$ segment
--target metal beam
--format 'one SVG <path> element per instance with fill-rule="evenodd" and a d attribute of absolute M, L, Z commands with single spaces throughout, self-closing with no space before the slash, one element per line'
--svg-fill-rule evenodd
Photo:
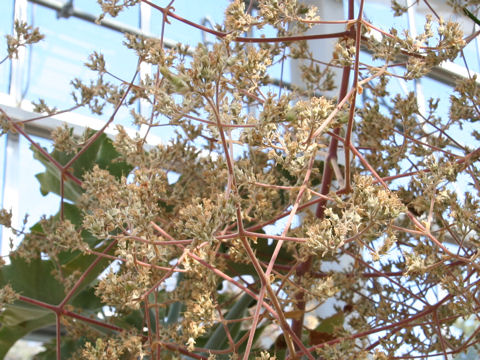
<path fill-rule="evenodd" d="M 114 20 L 106 19 L 102 19 L 98 24 L 97 21 L 98 16 L 72 7 L 65 16 L 71 16 L 88 22 L 97 24 L 104 27 L 118 32 L 125 33 L 152 38 L 156 37 L 155 35 L 142 31 L 139 29 Z M 65 6 L 69 3 L 55 0 L 27 0 L 33 3 L 43 6 L 61 13 Z M 168 48 L 172 48 L 178 43 L 169 39 L 164 39 L 164 45 Z"/>
<path fill-rule="evenodd" d="M 457 80 L 468 78 L 468 73 L 464 68 L 451 62 L 445 62 L 444 64 L 434 67 L 430 73 L 426 76 L 451 86 L 455 86 Z M 118 32 L 125 33 L 152 38 L 157 37 L 152 34 L 114 20 L 106 19 L 102 19 L 98 25 Z M 47 7 L 60 13 L 68 3 L 56 0 L 27 0 L 32 3 Z M 76 9 L 73 6 L 69 11 L 67 15 L 93 23 L 96 23 L 97 16 L 93 14 Z M 172 48 L 178 43 L 170 39 L 164 39 L 164 43 L 167 48 Z M 275 85 L 279 85 L 280 81 L 276 79 L 271 80 Z M 480 74 L 472 73 L 472 74 L 477 74 L 477 80 L 480 84 Z M 290 84 L 283 82 L 283 86 L 290 87 Z"/>
<path fill-rule="evenodd" d="M 32 121 L 27 121 L 43 115 L 32 112 L 33 106 L 30 102 L 25 100 L 19 105 L 15 104 L 13 98 L 6 94 L 0 93 L 0 107 L 12 120 L 21 122 L 25 120 L 24 126 L 27 133 L 45 138 L 51 138 L 51 132 L 58 127 L 65 123 L 72 128 L 74 136 L 81 136 L 86 128 L 90 128 L 94 130 L 98 130 L 102 128 L 105 123 L 104 121 L 96 118 L 83 115 L 73 112 L 67 112 L 49 116 L 45 116 L 40 119 Z M 147 143 L 154 146 L 163 143 L 159 137 L 152 134 L 148 134 L 147 139 Z M 113 123 L 104 132 L 113 138 L 117 132 Z M 130 137 L 135 137 L 137 133 L 134 128 L 125 128 Z"/>

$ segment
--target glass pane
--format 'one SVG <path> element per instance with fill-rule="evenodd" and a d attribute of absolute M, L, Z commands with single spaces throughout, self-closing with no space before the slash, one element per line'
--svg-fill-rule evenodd
<path fill-rule="evenodd" d="M 364 4 L 364 16 L 367 21 L 375 25 L 388 32 L 389 30 L 393 28 L 397 29 L 400 34 L 403 30 L 408 30 L 408 20 L 406 14 L 396 17 L 393 16 L 393 12 L 390 6 L 389 2 L 387 3 L 383 1 L 366 1 Z M 358 12 L 359 5 L 357 0 L 355 8 Z"/>
<path fill-rule="evenodd" d="M 186 19 L 201 25 L 204 18 L 210 18 L 212 25 L 207 24 L 204 26 L 211 27 L 216 24 L 222 23 L 224 18 L 224 12 L 230 1 L 226 0 L 205 0 L 201 1 L 181 0 L 177 0 L 174 4 L 174 12 Z M 191 46 L 195 46 L 202 41 L 202 32 L 190 26 L 170 17 L 170 24 L 166 24 L 165 31 L 165 38 L 186 44 Z M 160 35 L 161 33 L 163 14 L 159 10 L 152 9 L 151 32 L 156 35 Z M 206 36 L 211 39 L 210 35 Z"/>
<path fill-rule="evenodd" d="M 19 205 L 19 218 L 21 222 L 25 214 L 28 214 L 27 229 L 38 221 L 42 215 L 52 215 L 58 212 L 60 204 L 60 197 L 54 194 L 50 193 L 46 196 L 42 196 L 40 192 L 40 184 L 35 175 L 44 171 L 44 167 L 38 160 L 34 159 L 32 150 L 30 148 L 30 142 L 23 137 L 20 137 L 20 155 L 18 171 Z M 43 147 L 48 148 L 52 144 L 50 140 L 34 136 L 32 136 L 33 140 L 40 144 Z"/>
<path fill-rule="evenodd" d="M 6 48 L 6 41 L 5 36 L 12 34 L 13 14 L 13 1 L 3 1 L 1 6 L 0 17 L 0 37 L 1 41 L 0 46 L 0 61 L 7 55 Z M 10 69 L 10 61 L 6 60 L 0 66 L 0 92 L 8 93 L 8 88 Z"/>
<path fill-rule="evenodd" d="M 451 103 L 449 95 L 452 94 L 452 89 L 447 85 L 435 80 L 426 77 L 422 79 L 422 85 L 425 96 L 428 100 L 428 95 L 431 95 L 434 99 L 438 97 L 440 100 L 436 114 L 446 122 L 449 117 L 449 111 Z M 476 148 L 479 146 L 478 141 L 470 134 L 476 129 L 478 132 L 478 124 L 476 124 L 465 122 L 461 124 L 459 122 L 451 126 L 448 132 L 450 136 L 463 146 L 471 148 Z"/>
<path fill-rule="evenodd" d="M 0 137 L 0 205 L 3 204 L 4 187 L 5 175 L 6 150 L 6 135 L 4 135 Z"/>
<path fill-rule="evenodd" d="M 138 27 L 139 21 L 139 13 L 138 6 L 133 6 L 121 11 L 114 19 L 108 15 L 106 15 L 105 19 L 112 20 L 134 27 Z M 101 8 L 97 0 L 78 0 L 73 2 L 74 8 L 80 11 L 89 13 L 98 16 L 102 13 Z"/>
<path fill-rule="evenodd" d="M 70 82 L 77 77 L 86 83 L 91 79 L 95 79 L 95 74 L 83 65 L 88 61 L 88 56 L 95 51 L 104 54 L 107 66 L 107 70 L 119 78 L 129 82 L 135 72 L 137 61 L 136 54 L 122 45 L 124 38 L 123 34 L 77 18 L 57 18 L 56 12 L 41 6 L 34 5 L 36 16 L 36 24 L 45 36 L 45 40 L 33 47 L 31 76 L 26 99 L 37 102 L 40 97 L 50 105 L 62 109 L 70 107 L 74 104 L 71 94 L 72 88 Z M 129 117 L 128 113 L 120 111 L 116 118 L 120 121 Z M 100 118 L 107 119 L 111 112 L 112 106 L 105 108 L 104 114 Z M 92 116 L 88 109 L 78 109 L 79 113 Z M 105 79 L 119 85 L 118 80 L 106 75 Z"/>
<path fill-rule="evenodd" d="M 40 192 L 40 184 L 35 177 L 36 174 L 45 171 L 43 165 L 33 157 L 33 153 L 30 148 L 30 142 L 22 136 L 17 137 L 14 134 L 8 142 L 10 147 L 6 148 L 7 136 L 1 138 L 3 145 L 1 152 L 2 164 L 2 206 L 8 210 L 12 210 L 12 226 L 16 229 L 20 229 L 24 228 L 27 230 L 39 220 L 42 215 L 52 215 L 58 212 L 60 202 L 59 196 L 52 194 L 43 197 Z M 0 233 L 0 251 L 5 255 L 9 250 L 10 236 L 9 232 L 5 233 Z M 49 147 L 50 141 L 32 135 L 32 139 L 37 142 L 43 147 Z M 13 238 L 13 246 L 17 246 L 20 238 Z M 23 221 L 28 213 L 28 217 L 24 226 Z M 2 239 L 2 235 L 7 235 L 8 237 Z"/>
<path fill-rule="evenodd" d="M 463 49 L 464 59 L 461 55 L 453 62 L 465 68 L 465 62 L 466 62 L 470 71 L 478 73 L 480 72 L 480 58 L 479 49 L 477 45 L 478 40 L 472 41 Z"/>

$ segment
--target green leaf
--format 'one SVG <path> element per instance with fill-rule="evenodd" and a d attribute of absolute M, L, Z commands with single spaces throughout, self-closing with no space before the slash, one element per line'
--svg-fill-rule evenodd
<path fill-rule="evenodd" d="M 230 276 L 233 277 L 241 275 L 250 275 L 256 277 L 257 277 L 257 274 L 255 269 L 252 264 L 239 263 L 229 260 L 228 259 L 226 265 L 225 273 Z"/>
<path fill-rule="evenodd" d="M 68 336 L 62 335 L 61 348 L 61 358 L 66 360 L 71 358 L 75 351 L 83 347 L 86 341 L 85 337 L 76 338 L 74 339 Z M 45 350 L 35 355 L 33 359 L 36 360 L 50 360 L 56 358 L 56 340 L 54 339 L 45 345 L 44 343 Z"/>
<path fill-rule="evenodd" d="M 180 318 L 180 314 L 182 307 L 182 303 L 180 302 L 174 302 L 169 308 L 167 317 L 166 324 L 172 324 L 178 322 L 179 316 Z"/>
<path fill-rule="evenodd" d="M 115 325 L 122 328 L 127 329 L 134 327 L 139 331 L 141 331 L 145 325 L 144 320 L 144 314 L 143 310 L 133 310 L 125 314 L 121 314 L 123 315 L 118 314 L 110 320 Z"/>
<path fill-rule="evenodd" d="M 7 306 L 0 316 L 0 321 L 1 325 L 0 332 L 0 359 L 3 359 L 10 349 L 15 343 L 17 341 L 29 333 L 33 331 L 55 323 L 55 314 L 50 311 L 29 306 L 17 303 Z"/>
<path fill-rule="evenodd" d="M 471 12 L 465 7 L 464 6 L 463 10 L 466 16 L 467 16 L 471 19 L 478 25 L 480 25 L 480 20 Z"/>
<path fill-rule="evenodd" d="M 76 256 L 70 259 L 68 262 L 62 263 L 62 271 L 64 275 L 68 275 L 72 274 L 77 271 L 84 273 L 88 266 L 89 266 L 97 259 L 97 255 L 86 255 L 81 253 L 80 251 L 75 252 Z M 77 294 L 97 279 L 100 274 L 108 267 L 111 261 L 110 259 L 102 258 L 90 272 L 86 276 L 77 290 Z M 107 245 L 104 245 L 96 249 L 96 251 L 103 252 Z M 111 255 L 115 252 L 116 247 L 115 246 L 107 253 Z"/>
<path fill-rule="evenodd" d="M 0 287 L 10 284 L 14 290 L 22 295 L 54 305 L 59 304 L 65 297 L 64 286 L 52 275 L 55 265 L 51 260 L 33 259 L 29 262 L 19 256 L 10 256 L 11 263 L 0 269 Z M 53 313 L 47 310 L 19 302 L 14 305 L 9 305 L 0 317 L 1 326 L 0 333 L 0 359 L 9 349 L 18 340 L 34 330 L 55 323 L 55 317 Z M 95 294 L 94 289 L 91 285 L 102 271 L 109 265 L 109 259 L 102 259 L 89 273 L 82 282 L 71 301 L 77 312 L 94 318 L 103 305 L 100 300 Z M 58 257 L 62 265 L 62 275 L 67 276 L 76 271 L 84 272 L 91 263 L 96 259 L 96 255 L 84 255 L 80 251 L 60 253 Z M 73 218 L 79 214 L 78 209 L 72 205 L 65 203 L 66 217 Z M 39 223 L 31 228 L 40 233 L 44 232 Z M 97 250 L 101 251 L 107 246 L 104 245 Z M 69 358 L 64 356 L 62 351 L 62 358 Z M 67 348 L 64 353 L 69 353 Z"/>
<path fill-rule="evenodd" d="M 251 242 L 251 246 L 257 257 L 260 261 L 269 262 L 276 246 L 277 241 L 274 241 L 270 244 L 268 244 L 268 237 L 266 234 L 265 238 L 258 237 L 256 243 Z M 241 275 L 250 275 L 255 277 L 259 276 L 251 263 L 240 263 L 229 260 L 226 263 L 227 266 L 225 272 L 228 275 L 233 277 Z M 276 263 L 287 265 L 294 261 L 293 257 L 283 246 L 278 254 Z M 257 233 L 264 233 L 263 230 L 258 230 Z"/>
<path fill-rule="evenodd" d="M 150 330 L 153 334 L 157 332 L 157 321 L 160 328 L 164 326 L 166 314 L 166 307 L 162 306 L 163 307 L 153 307 L 149 307 L 148 313 L 150 324 Z M 163 302 L 167 300 L 167 293 L 164 291 L 159 291 L 155 293 L 154 292 L 150 293 L 148 297 L 148 302 L 151 304 L 159 303 Z M 137 329 L 142 330 L 146 319 L 145 318 Z M 144 318 L 145 315 L 139 314 L 140 319 Z"/>
<path fill-rule="evenodd" d="M 0 287 L 9 283 L 14 290 L 25 296 L 51 304 L 59 304 L 65 296 L 64 287 L 53 277 L 52 272 L 54 266 L 51 260 L 32 259 L 30 263 L 19 257 L 11 257 L 11 264 L 4 266 L 0 272 Z M 32 331 L 55 323 L 55 315 L 50 311 L 23 303 L 19 301 L 12 305 L 8 305 L 5 310 L 0 316 L 0 358 L 4 356 L 15 342 Z M 89 286 L 105 268 L 107 260 L 103 259 L 84 280 L 71 301 L 76 310 L 84 315 L 94 317 L 103 306 L 99 298 L 95 295 L 94 288 Z M 81 254 L 65 265 L 64 276 L 77 269 L 84 271 L 96 256 L 85 256 Z M 96 326 L 92 327 L 104 332 Z M 69 358 L 64 356 L 62 351 L 62 358 Z"/>
<path fill-rule="evenodd" d="M 58 169 L 49 161 L 43 158 L 35 157 L 40 160 L 45 167 L 47 171 L 35 175 L 37 179 L 40 183 L 40 193 L 44 196 L 51 192 L 60 195 L 60 173 Z M 70 200 L 74 202 L 78 200 L 79 196 L 82 194 L 82 190 L 80 186 L 70 180 L 66 180 L 64 183 L 64 199 Z"/>
<path fill-rule="evenodd" d="M 11 264 L 5 266 L 0 269 L 0 287 L 10 284 L 14 290 L 22 295 L 51 304 L 58 304 L 63 298 L 65 294 L 63 285 L 51 274 L 54 269 L 54 263 L 49 260 L 31 259 L 29 263 L 24 259 L 17 256 L 10 256 Z"/>
<path fill-rule="evenodd" d="M 252 248 L 255 252 L 259 260 L 269 262 L 278 242 L 274 241 L 270 244 L 268 244 L 268 236 L 265 236 L 265 238 L 258 238 L 257 243 L 252 245 Z M 291 254 L 283 246 L 278 254 L 276 264 L 287 264 L 295 260 Z"/>
<path fill-rule="evenodd" d="M 324 319 L 314 330 L 309 330 L 309 339 L 310 345 L 314 345 L 323 343 L 332 340 L 336 338 L 335 331 L 338 328 L 343 328 L 344 318 L 344 312 L 340 312 L 329 317 Z"/>
<path fill-rule="evenodd" d="M 158 68 L 162 74 L 174 87 L 177 92 L 182 93 L 188 90 L 188 86 L 187 84 L 182 77 L 174 74 L 166 67 L 162 66 Z"/>
<path fill-rule="evenodd" d="M 326 333 L 332 334 L 337 327 L 343 327 L 344 320 L 344 316 L 343 312 L 341 312 L 333 315 L 324 319 L 316 328 L 315 331 L 320 331 Z"/>
<path fill-rule="evenodd" d="M 89 287 L 78 293 L 70 303 L 76 308 L 82 309 L 84 311 L 88 309 L 96 314 L 101 310 L 104 305 L 101 301 L 95 294 L 95 287 Z"/>
<path fill-rule="evenodd" d="M 227 313 L 224 318 L 227 320 L 231 320 L 241 318 L 246 310 L 254 300 L 251 296 L 247 294 L 243 294 L 234 304 Z M 211 349 L 222 349 L 226 345 L 227 341 L 227 336 L 223 325 L 219 324 L 214 331 L 205 345 L 206 348 Z M 239 322 L 228 324 L 228 328 L 233 338 L 235 338 L 239 331 L 241 323 Z"/>
<path fill-rule="evenodd" d="M 266 327 L 266 325 L 258 327 L 257 328 L 254 336 L 253 343 L 256 343 L 262 334 Z M 240 340 L 246 333 L 250 331 L 251 330 L 243 330 L 238 333 L 238 335 L 233 339 L 235 343 L 236 342 Z M 244 341 L 238 350 L 239 354 L 244 352 L 246 347 L 247 341 Z"/>
<path fill-rule="evenodd" d="M 84 174 L 92 170 L 96 164 L 101 168 L 107 170 L 116 177 L 127 176 L 133 167 L 119 160 L 120 155 L 115 149 L 111 140 L 103 133 L 76 160 L 72 165 L 70 170 L 79 180 L 83 179 Z M 60 195 L 60 172 L 57 167 L 41 154 L 37 149 L 32 146 L 31 148 L 34 153 L 34 157 L 40 161 L 46 168 L 45 172 L 36 175 L 41 185 L 41 193 L 45 195 L 51 192 Z M 83 191 L 80 186 L 67 178 L 64 182 L 64 197 L 69 200 L 76 202 Z M 54 150 L 50 154 L 53 158 L 61 164 L 65 165 L 72 159 L 74 155 Z"/>
<path fill-rule="evenodd" d="M 63 285 L 54 278 L 52 271 L 58 267 L 51 260 L 31 259 L 29 263 L 25 259 L 15 256 L 11 258 L 11 264 L 0 269 L 0 287 L 10 283 L 15 291 L 19 292 L 23 295 L 52 304 L 57 304 L 62 301 L 65 295 Z M 76 272 L 83 272 L 97 259 L 97 255 L 88 255 L 84 254 L 79 251 L 66 251 L 58 254 L 58 260 L 62 267 L 62 273 L 64 277 L 68 276 Z M 110 264 L 111 260 L 107 259 L 101 259 L 97 265 L 89 272 L 77 290 L 77 294 L 96 280 L 99 274 Z M 81 213 L 79 209 L 72 204 L 64 203 L 64 212 L 65 218 L 78 225 L 81 223 Z M 91 247 L 95 246 L 99 241 L 87 232 L 83 232 L 84 237 Z M 31 228 L 31 231 L 40 235 L 45 233 L 39 222 Z M 108 245 L 105 244 L 95 249 L 101 253 Z M 24 240 L 24 246 L 28 246 L 29 237 Z M 110 250 L 109 254 L 113 254 L 115 247 Z M 59 219 L 59 213 L 55 216 Z"/>
<path fill-rule="evenodd" d="M 180 302 L 175 302 L 169 306 L 167 317 L 166 324 L 173 324 L 177 322 L 178 322 L 182 308 L 182 303 Z M 178 276 L 177 281 L 177 285 L 184 278 L 183 273 L 179 273 Z"/>
<path fill-rule="evenodd" d="M 72 224 L 76 226 L 76 227 L 81 226 L 83 218 L 82 212 L 81 211 L 78 207 L 72 204 L 68 203 L 64 203 L 64 219 L 69 220 Z M 60 211 L 57 215 L 56 213 L 56 218 L 60 220 Z"/>

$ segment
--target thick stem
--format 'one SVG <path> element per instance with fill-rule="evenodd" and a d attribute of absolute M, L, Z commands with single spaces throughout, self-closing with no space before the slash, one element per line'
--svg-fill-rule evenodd
<path fill-rule="evenodd" d="M 337 158 L 338 142 L 337 138 L 332 137 L 329 147 L 328 155 L 324 163 L 324 171 L 322 177 L 322 183 L 320 191 L 320 194 L 325 196 L 329 193 L 333 177 L 333 169 L 331 165 L 331 160 Z M 339 100 L 343 100 L 347 93 L 349 81 L 350 67 L 345 67 L 343 71 L 340 91 Z M 296 274 L 298 277 L 302 277 L 311 270 L 312 263 L 312 259 L 310 256 L 305 262 L 301 263 L 297 266 Z M 304 313 L 298 318 L 293 320 L 292 329 L 299 338 L 302 332 L 304 319 Z M 322 219 L 324 215 L 325 207 L 327 201 L 325 198 L 321 198 L 317 205 L 316 216 L 317 218 Z M 302 311 L 305 310 L 306 303 L 304 299 L 305 295 L 303 291 L 300 291 L 296 296 L 297 308 Z M 338 136 L 340 129 L 338 128 L 333 131 Z"/>
<path fill-rule="evenodd" d="M 333 177 L 333 169 L 331 165 L 332 159 L 337 159 L 338 144 L 339 140 L 335 137 L 332 137 L 330 143 L 327 158 L 325 159 L 320 192 L 321 195 L 325 196 L 329 193 Z M 292 325 L 292 329 L 297 336 L 301 338 L 304 320 L 304 312 L 306 304 L 304 291 L 300 290 L 296 296 L 297 307 L 301 312 L 301 316 L 293 320 Z M 338 101 L 341 103 L 347 95 L 350 75 L 350 67 L 348 66 L 343 69 Z M 296 273 L 297 277 L 302 278 L 306 273 L 310 272 L 313 261 L 312 257 L 309 257 L 305 262 L 301 263 L 297 266 Z M 324 217 L 325 206 L 327 201 L 325 198 L 322 198 L 318 203 L 316 211 L 316 217 L 320 219 Z M 354 4 L 353 0 L 349 0 L 349 20 L 354 18 L 353 9 Z M 335 135 L 339 135 L 340 129 L 336 128 L 334 131 Z"/>
<path fill-rule="evenodd" d="M 350 107 L 349 116 L 346 133 L 345 140 L 345 188 L 348 193 L 351 189 L 351 181 L 350 158 L 349 145 L 351 141 L 354 119 L 356 98 L 359 85 L 359 70 L 360 56 L 361 34 L 364 0 L 360 0 L 360 7 L 357 19 L 356 31 L 355 36 L 355 47 L 356 49 L 354 66 L 353 85 L 354 92 L 351 100 Z"/>
<path fill-rule="evenodd" d="M 60 320 L 61 316 L 58 312 L 56 315 L 56 358 L 57 360 L 61 360 L 61 324 Z"/>
<path fill-rule="evenodd" d="M 83 273 L 72 288 L 67 294 L 60 304 L 57 306 L 61 309 L 63 309 L 65 305 L 72 297 L 75 293 L 76 291 L 88 275 L 103 258 L 101 255 L 95 259 Z M 117 242 L 118 241 L 114 240 L 107 246 L 103 252 L 103 254 L 107 254 Z"/>

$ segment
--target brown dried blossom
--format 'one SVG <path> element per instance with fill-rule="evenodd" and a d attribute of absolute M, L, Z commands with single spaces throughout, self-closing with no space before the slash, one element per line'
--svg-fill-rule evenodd
<path fill-rule="evenodd" d="M 98 144 L 96 134 L 88 131 L 80 140 L 67 125 L 51 133 L 62 163 L 56 167 L 58 184 L 74 187 L 82 195 L 70 200 L 63 187 L 59 190 L 63 203 L 58 217 L 44 218 L 23 239 L 15 254 L 28 260 L 49 261 L 53 277 L 62 287 L 67 304 L 52 305 L 68 331 L 65 337 L 85 338 L 76 355 L 82 359 L 163 358 L 248 359 L 271 360 L 307 356 L 311 359 L 386 359 L 459 353 L 479 341 L 477 332 L 469 340 L 452 328 L 454 322 L 478 313 L 480 173 L 478 144 L 479 94 L 476 75 L 460 80 L 448 99 L 449 116 L 439 107 L 446 99 L 427 99 L 423 105 L 415 92 L 398 93 L 393 82 L 422 78 L 445 60 L 455 60 L 467 43 L 457 23 L 427 15 L 422 33 L 414 37 L 407 32 L 381 29 L 360 18 L 347 21 L 327 64 L 317 59 L 302 36 L 306 30 L 321 21 L 315 9 L 294 1 L 261 0 L 254 3 L 233 0 L 225 11 L 225 24 L 214 27 L 216 42 L 189 48 L 179 45 L 165 50 L 164 40 L 126 35 L 125 45 L 143 62 L 152 65 L 152 73 L 129 84 L 111 73 L 103 55 L 94 51 L 86 65 L 98 77 L 89 83 L 73 80 L 75 104 L 101 116 L 109 104 L 130 112 L 133 124 L 149 131 L 166 126 L 176 129 L 173 139 L 157 146 L 147 144 L 145 132 L 132 136 L 111 117 L 107 124 L 118 125 L 114 141 L 104 140 L 90 166 L 75 168 L 77 158 Z M 270 72 L 287 59 L 301 60 L 305 89 L 273 87 Z M 343 67 L 342 98 L 328 98 L 320 94 L 334 87 L 333 67 Z M 104 13 L 115 16 L 123 9 L 140 1 L 99 1 Z M 35 30 L 23 26 L 23 38 L 9 41 L 10 51 L 40 38 Z M 178 17 L 171 3 L 166 8 L 152 3 L 167 26 L 169 17 Z M 12 287 L 0 289 L 0 296 L 11 302 L 19 299 Z M 11 228 L 12 213 L 1 209 L 0 224 Z M 2 130 L 11 131 L 17 125 L 2 113 Z M 391 2 L 394 16 L 408 11 L 400 2 Z M 76 307 L 88 295 L 97 308 Z M 75 324 L 74 318 L 93 324 L 90 332 Z M 476 5 L 469 1 L 451 1 L 456 8 Z M 49 113 L 56 112 L 40 101 L 36 110 Z M 372 54 L 362 53 L 362 63 L 355 63 L 357 51 L 364 51 L 364 45 Z M 138 111 L 138 100 L 148 104 L 152 112 Z M 274 327 L 270 346 L 262 332 Z M 477 142 L 464 141 L 461 131 L 468 131 Z M 263 36 L 274 28 L 281 41 Z M 404 75 L 392 71 L 392 66 L 403 65 Z M 110 329 L 95 339 L 99 327 Z M 320 310 L 333 303 L 329 314 Z M 306 327 L 306 316 L 315 325 Z M 244 38 L 245 32 L 257 36 Z"/>

